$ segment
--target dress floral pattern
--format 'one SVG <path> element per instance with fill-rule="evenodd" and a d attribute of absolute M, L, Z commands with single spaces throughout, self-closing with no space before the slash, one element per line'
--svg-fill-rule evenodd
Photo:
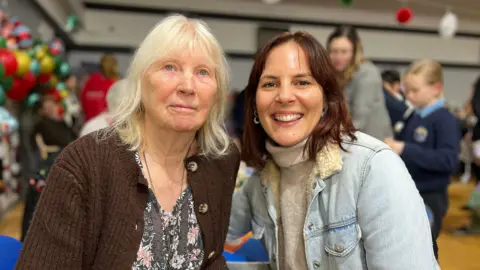
<path fill-rule="evenodd" d="M 152 190 L 149 187 L 149 197 L 146 208 L 144 212 L 144 231 L 139 249 L 137 253 L 137 259 L 132 266 L 132 270 L 162 269 L 169 270 L 173 269 L 192 270 L 200 269 L 204 255 L 202 237 L 199 225 L 194 210 L 193 196 L 189 185 L 177 200 L 171 213 L 164 211 L 158 203 Z M 139 154 L 137 152 L 135 157 L 140 168 L 143 168 Z"/>

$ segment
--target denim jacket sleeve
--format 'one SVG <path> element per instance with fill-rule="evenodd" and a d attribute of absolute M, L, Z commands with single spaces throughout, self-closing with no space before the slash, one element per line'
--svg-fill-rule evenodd
<path fill-rule="evenodd" d="M 439 269 L 433 251 L 430 227 L 424 203 L 413 181 L 400 157 L 391 150 L 381 150 L 373 155 L 370 161 L 365 168 L 358 200 L 358 217 L 364 243 L 367 264 L 370 269 L 383 269 L 394 270 L 413 269 L 422 270 Z"/>
<path fill-rule="evenodd" d="M 252 214 L 250 204 L 249 195 L 249 191 L 254 188 L 253 185 L 254 181 L 261 181 L 254 175 L 244 182 L 240 189 L 239 189 L 233 194 L 232 203 L 232 208 L 231 212 L 229 228 L 227 237 L 226 242 L 231 242 L 243 236 L 247 233 L 251 231 L 252 218 Z"/>

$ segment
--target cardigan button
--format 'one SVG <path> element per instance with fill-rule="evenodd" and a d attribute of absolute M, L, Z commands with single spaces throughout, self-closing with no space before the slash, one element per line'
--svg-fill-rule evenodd
<path fill-rule="evenodd" d="M 204 203 L 203 203 L 199 205 L 199 213 L 204 214 L 208 212 L 208 204 Z"/>
<path fill-rule="evenodd" d="M 187 165 L 187 169 L 192 172 L 193 172 L 197 171 L 198 167 L 197 163 L 193 161 L 189 162 Z"/>
<path fill-rule="evenodd" d="M 215 251 L 211 251 L 213 252 L 210 252 L 209 256 L 208 254 L 208 259 L 210 259 L 215 256 L 216 252 L 215 254 Z"/>

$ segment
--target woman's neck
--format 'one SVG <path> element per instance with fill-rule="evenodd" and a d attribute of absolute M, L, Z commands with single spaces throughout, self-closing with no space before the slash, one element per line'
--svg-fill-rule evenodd
<path fill-rule="evenodd" d="M 186 157 L 193 155 L 196 151 L 195 136 L 195 132 L 185 133 L 181 133 L 168 130 L 152 125 L 147 124 L 146 120 L 144 132 L 145 140 L 145 146 L 144 150 L 153 160 L 156 163 L 163 166 L 174 166 L 177 164 L 182 164 Z"/>

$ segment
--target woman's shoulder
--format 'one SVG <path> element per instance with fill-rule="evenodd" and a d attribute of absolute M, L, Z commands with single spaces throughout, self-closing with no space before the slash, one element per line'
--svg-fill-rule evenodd
<path fill-rule="evenodd" d="M 356 78 L 363 77 L 373 78 L 381 80 L 381 73 L 379 69 L 373 62 L 369 61 L 364 61 L 364 62 L 360 64 L 357 71 L 355 75 Z"/>
<path fill-rule="evenodd" d="M 376 160 L 375 157 L 379 155 L 386 155 L 399 156 L 389 147 L 383 142 L 371 136 L 361 132 L 355 132 L 355 138 L 357 139 L 353 140 L 347 137 L 343 139 L 342 145 L 345 151 L 342 151 L 343 168 L 347 168 L 350 166 L 354 167 L 358 167 L 362 171 L 366 169 L 365 165 L 366 166 L 371 166 L 372 162 Z"/>
<path fill-rule="evenodd" d="M 240 158 L 241 160 L 240 152 L 237 146 L 232 142 L 228 147 L 227 151 L 221 156 L 209 158 L 206 158 L 205 161 L 209 164 L 216 167 L 221 170 L 226 170 L 231 171 L 232 169 L 236 171 L 238 168 L 240 164 Z"/>
<path fill-rule="evenodd" d="M 128 146 L 122 143 L 120 139 L 116 133 L 107 134 L 104 130 L 93 132 L 77 139 L 64 148 L 62 152 L 57 159 L 56 163 L 60 165 L 67 166 L 73 169 L 90 170 L 101 168 L 121 168 L 122 162 L 134 158 L 134 154 L 128 150 Z"/>

